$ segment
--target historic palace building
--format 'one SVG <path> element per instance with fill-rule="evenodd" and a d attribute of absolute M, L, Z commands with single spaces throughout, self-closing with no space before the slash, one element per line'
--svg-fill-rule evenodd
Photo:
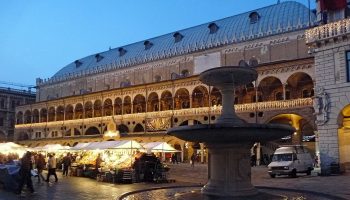
<path fill-rule="evenodd" d="M 0 142 L 9 141 L 13 141 L 14 137 L 15 125 L 16 115 L 15 110 L 16 106 L 27 104 L 30 104 L 35 102 L 35 93 L 34 93 L 29 90 L 20 90 L 20 89 L 0 87 Z"/>
<path fill-rule="evenodd" d="M 205 146 L 201 144 L 192 144 L 166 134 L 167 128 L 185 125 L 215 123 L 218 115 L 221 111 L 221 95 L 217 88 L 202 84 L 198 79 L 199 73 L 210 68 L 231 65 L 237 65 L 256 68 L 259 75 L 256 81 L 243 87 L 236 89 L 236 109 L 239 116 L 249 123 L 285 123 L 296 127 L 296 133 L 284 139 L 287 143 L 301 144 L 303 136 L 313 136 L 317 130 L 313 104 L 315 81 L 314 55 L 310 53 L 305 40 L 305 30 L 315 26 L 316 15 L 303 5 L 295 2 L 283 2 L 230 17 L 167 34 L 78 59 L 64 67 L 49 79 L 37 79 L 36 103 L 16 107 L 16 130 L 15 137 L 18 142 L 32 147 L 52 143 L 58 143 L 72 146 L 79 142 L 122 139 L 134 139 L 140 142 L 165 141 L 182 151 L 182 158 L 186 160 L 193 150 L 201 149 L 202 162 L 205 156 Z M 270 151 L 274 143 L 261 144 L 263 152 Z"/>

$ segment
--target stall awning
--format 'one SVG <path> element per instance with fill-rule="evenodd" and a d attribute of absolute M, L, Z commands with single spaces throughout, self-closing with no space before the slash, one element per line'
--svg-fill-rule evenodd
<path fill-rule="evenodd" d="M 81 150 L 90 144 L 91 143 L 79 143 L 74 146 L 69 149 L 71 150 Z"/>
<path fill-rule="evenodd" d="M 69 150 L 70 148 L 71 147 L 63 146 L 60 144 L 48 144 L 44 146 L 41 146 L 33 148 L 33 150 L 42 151 L 50 151 L 65 150 Z"/>
<path fill-rule="evenodd" d="M 142 145 L 139 143 L 135 141 L 131 140 L 123 140 L 119 141 L 111 141 L 93 142 L 86 145 L 80 145 L 78 144 L 74 147 L 70 149 L 74 150 L 97 150 L 116 149 L 143 149 Z"/>
<path fill-rule="evenodd" d="M 177 150 L 167 143 L 165 142 L 152 142 L 150 143 L 146 143 L 142 146 L 146 149 L 151 151 L 152 152 L 179 152 L 181 151 Z"/>
<path fill-rule="evenodd" d="M 1 150 L 0 152 L 9 151 L 9 152 L 11 151 L 15 151 L 20 150 L 25 151 L 26 149 L 26 147 L 20 145 L 12 142 L 7 142 L 5 143 L 0 143 L 0 150 Z"/>

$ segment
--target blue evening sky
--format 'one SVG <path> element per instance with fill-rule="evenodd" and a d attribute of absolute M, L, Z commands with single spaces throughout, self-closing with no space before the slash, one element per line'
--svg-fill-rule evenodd
<path fill-rule="evenodd" d="M 227 17 L 276 3 L 276 0 L 146 0 L 26 0 L 0 0 L 0 81 L 35 85 L 35 78 L 48 78 L 52 76 L 59 70 L 71 62 L 83 57 L 113 48 L 143 40 L 197 25 Z M 296 0 L 307 6 L 308 0 Z M 311 0 L 311 9 L 315 8 L 315 0 Z"/>

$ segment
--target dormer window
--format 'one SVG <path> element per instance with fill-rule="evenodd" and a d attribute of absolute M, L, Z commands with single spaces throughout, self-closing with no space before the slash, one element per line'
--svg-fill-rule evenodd
<path fill-rule="evenodd" d="M 147 40 L 147 41 L 144 42 L 145 50 L 146 50 L 150 49 L 153 45 L 153 43 L 151 43 L 151 42 Z"/>
<path fill-rule="evenodd" d="M 241 60 L 240 60 L 238 64 L 240 67 L 246 67 L 249 65 L 245 62 L 247 61 Z"/>
<path fill-rule="evenodd" d="M 95 55 L 96 61 L 97 62 L 101 61 L 104 57 L 102 55 L 98 54 Z"/>
<path fill-rule="evenodd" d="M 119 56 L 121 56 L 125 55 L 127 51 L 123 48 L 119 48 L 118 50 L 119 52 Z"/>
<path fill-rule="evenodd" d="M 77 60 L 73 63 L 75 63 L 75 67 L 78 68 L 82 65 L 82 64 L 83 63 L 78 60 Z"/>
<path fill-rule="evenodd" d="M 211 23 L 208 25 L 209 31 L 210 29 L 210 34 L 213 34 L 217 32 L 219 28 L 216 23 Z"/>
<path fill-rule="evenodd" d="M 178 32 L 177 32 L 173 35 L 175 42 L 175 43 L 180 42 L 184 36 Z"/>
<path fill-rule="evenodd" d="M 252 14 L 251 12 L 249 16 L 250 20 L 250 24 L 252 24 L 257 23 L 260 18 L 260 15 L 256 12 L 252 12 Z"/>
<path fill-rule="evenodd" d="M 249 66 L 251 67 L 255 67 L 259 65 L 257 64 L 259 64 L 257 59 L 254 57 L 252 57 L 249 61 Z"/>

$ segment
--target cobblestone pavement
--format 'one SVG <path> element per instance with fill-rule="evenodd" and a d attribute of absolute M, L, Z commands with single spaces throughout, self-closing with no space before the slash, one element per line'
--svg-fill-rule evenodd
<path fill-rule="evenodd" d="M 91 179 L 78 177 L 59 177 L 58 183 L 45 183 L 40 185 L 33 179 L 35 189 L 38 193 L 33 195 L 25 194 L 25 197 L 20 197 L 10 192 L 6 192 L 0 188 L 0 200 L 29 199 L 37 200 L 48 199 L 56 200 L 89 199 L 118 199 L 119 196 L 125 193 L 137 190 L 157 188 L 161 187 L 182 186 L 202 184 L 205 184 L 207 180 L 207 166 L 202 164 L 198 164 L 193 168 L 188 164 L 177 164 L 173 165 L 169 164 L 171 169 L 169 173 L 169 178 L 177 181 L 174 183 L 165 183 L 161 184 L 145 183 L 123 184 L 115 184 L 99 182 Z M 268 176 L 266 166 L 252 167 L 252 181 L 253 185 L 259 186 L 283 188 L 314 191 L 332 195 L 336 195 L 350 200 L 350 173 L 339 176 L 329 176 L 325 177 L 313 175 L 311 176 L 301 175 L 297 178 L 279 177 L 273 179 Z"/>

